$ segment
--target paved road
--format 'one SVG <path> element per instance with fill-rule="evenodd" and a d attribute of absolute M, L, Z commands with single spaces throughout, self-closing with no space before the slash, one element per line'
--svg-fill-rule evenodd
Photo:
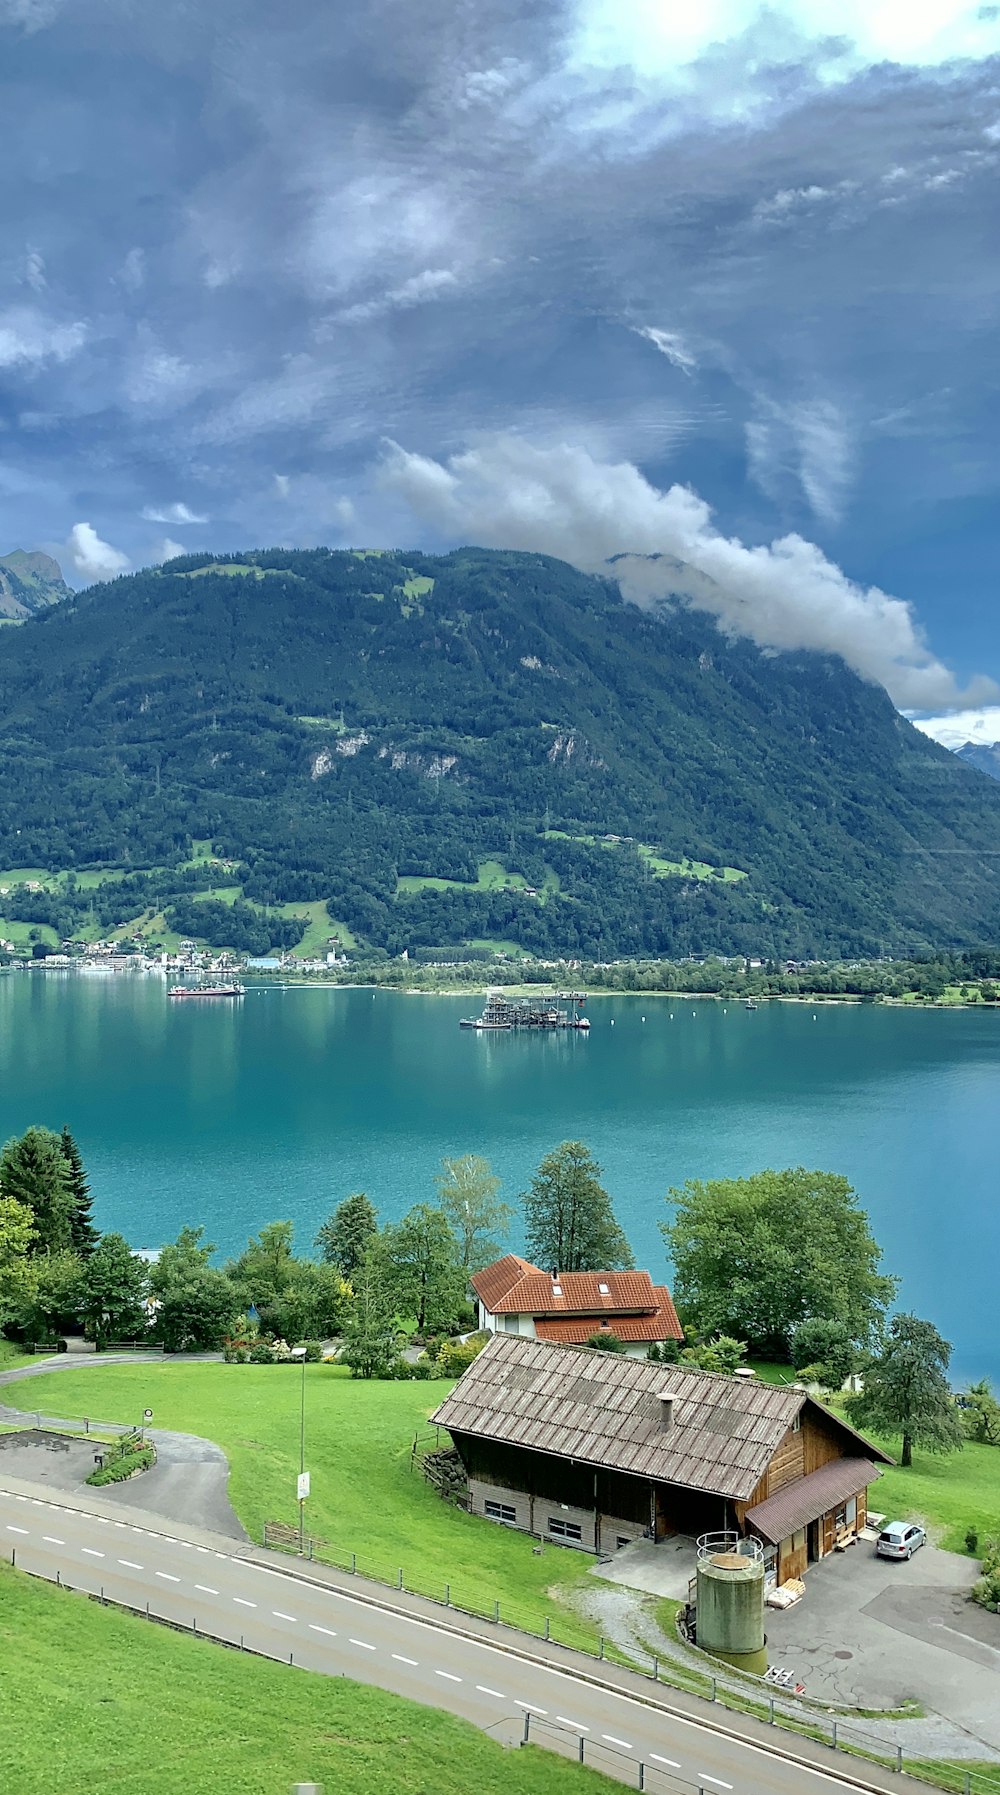
<path fill-rule="evenodd" d="M 388 1601 L 313 1580 L 293 1565 L 265 1565 L 251 1549 L 179 1526 L 163 1532 L 93 1503 L 92 1511 L 47 1492 L 12 1484 L 0 1492 L 0 1551 L 12 1553 L 19 1568 L 122 1603 L 162 1618 L 324 1674 L 343 1674 L 460 1715 L 508 1743 L 519 1737 L 528 1714 L 543 1743 L 577 1755 L 579 1738 L 595 1766 L 636 1785 L 640 1761 L 645 1767 L 645 1786 L 655 1795 L 700 1789 L 707 1795 L 800 1795 L 865 1786 L 898 1791 L 914 1787 L 908 1779 L 838 1764 L 834 1756 L 804 1742 L 802 1750 L 812 1761 L 789 1762 L 772 1754 L 766 1729 L 728 1714 L 732 1737 L 701 1717 L 669 1713 L 628 1690 L 628 1673 L 612 1673 L 618 1689 L 596 1681 L 592 1663 L 561 1652 L 558 1664 L 463 1633 L 447 1619 L 403 1611 Z"/>

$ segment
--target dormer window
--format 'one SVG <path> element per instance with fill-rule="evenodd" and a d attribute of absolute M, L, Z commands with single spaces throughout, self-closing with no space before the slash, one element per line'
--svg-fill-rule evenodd
<path fill-rule="evenodd" d="M 600 1295 L 606 1295 L 610 1294 L 610 1286 L 605 1282 L 599 1282 L 598 1288 Z"/>
<path fill-rule="evenodd" d="M 552 1288 L 552 1294 L 556 1297 L 561 1297 L 563 1293 L 561 1285 L 558 1283 L 553 1283 Z"/>

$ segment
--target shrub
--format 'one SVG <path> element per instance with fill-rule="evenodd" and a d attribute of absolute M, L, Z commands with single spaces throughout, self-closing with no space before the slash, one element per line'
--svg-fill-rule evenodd
<path fill-rule="evenodd" d="M 96 1469 L 86 1480 L 87 1484 L 97 1487 L 127 1480 L 133 1473 L 150 1469 L 156 1461 L 155 1449 L 150 1445 L 130 1453 L 117 1457 L 114 1461 Z"/>
<path fill-rule="evenodd" d="M 597 1331 L 589 1337 L 586 1343 L 589 1348 L 617 1353 L 622 1353 L 626 1350 L 624 1342 L 610 1329 Z"/>
<path fill-rule="evenodd" d="M 238 1362 L 248 1362 L 252 1364 L 271 1364 L 275 1362 L 275 1354 L 273 1346 L 268 1342 L 259 1339 L 250 1349 L 246 1358 L 240 1358 Z"/>
<path fill-rule="evenodd" d="M 311 1339 L 302 1343 L 305 1347 L 305 1357 L 307 1363 L 320 1363 L 324 1357 L 323 1343 L 319 1340 Z"/>
<path fill-rule="evenodd" d="M 966 1550 L 972 1555 L 975 1555 L 978 1549 L 978 1529 L 974 1525 L 967 1528 L 964 1538 Z"/>
<path fill-rule="evenodd" d="M 484 1331 L 470 1335 L 465 1341 L 445 1341 L 437 1355 L 435 1375 L 442 1377 L 460 1377 L 483 1349 L 489 1337 Z"/>

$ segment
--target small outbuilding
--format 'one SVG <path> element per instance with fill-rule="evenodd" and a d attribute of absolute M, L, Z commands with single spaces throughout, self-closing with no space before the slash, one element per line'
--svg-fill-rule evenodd
<path fill-rule="evenodd" d="M 449 1431 L 467 1474 L 470 1511 L 558 1543 L 593 1552 L 611 1552 L 633 1541 L 733 1530 L 761 1541 L 769 1585 L 802 1575 L 807 1565 L 853 1539 L 866 1523 L 868 1488 L 891 1458 L 802 1388 L 631 1359 L 496 1333 L 432 1417 Z"/>

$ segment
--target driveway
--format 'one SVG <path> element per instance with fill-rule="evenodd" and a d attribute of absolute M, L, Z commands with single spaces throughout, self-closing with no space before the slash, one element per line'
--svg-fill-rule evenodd
<path fill-rule="evenodd" d="M 770 1661 L 791 1670 L 813 1698 L 872 1708 L 893 1708 L 910 1699 L 958 1724 L 996 1750 L 1000 1750 L 1000 1619 L 971 1603 L 966 1595 L 979 1570 L 976 1561 L 926 1545 L 908 1563 L 876 1559 L 873 1544 L 862 1540 L 843 1554 L 834 1554 L 807 1570 L 804 1599 L 791 1609 L 766 1611 Z"/>

